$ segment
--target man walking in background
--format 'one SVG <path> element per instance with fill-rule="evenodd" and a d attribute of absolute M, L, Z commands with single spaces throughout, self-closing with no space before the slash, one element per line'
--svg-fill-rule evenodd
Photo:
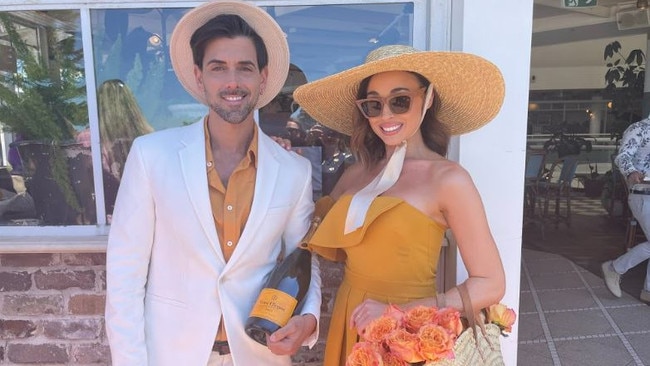
<path fill-rule="evenodd" d="M 650 117 L 631 125 L 625 130 L 615 163 L 625 178 L 629 190 L 628 201 L 631 212 L 641 227 L 646 237 L 650 239 L 650 182 L 646 182 L 646 178 L 649 179 L 650 165 Z M 603 275 L 607 288 L 617 297 L 621 297 L 620 276 L 650 257 L 650 242 L 646 241 L 633 247 L 626 253 L 612 261 L 607 261 L 602 264 Z M 642 301 L 650 302 L 650 264 L 648 264 L 644 285 L 639 297 Z"/>

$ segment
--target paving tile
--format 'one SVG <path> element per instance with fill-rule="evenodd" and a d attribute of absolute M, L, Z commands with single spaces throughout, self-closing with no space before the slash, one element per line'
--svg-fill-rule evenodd
<path fill-rule="evenodd" d="M 518 338 L 519 342 L 530 341 L 545 341 L 545 337 L 544 333 L 538 313 L 521 313 L 518 319 L 519 323 Z"/>
<path fill-rule="evenodd" d="M 585 287 L 584 283 L 579 275 L 574 272 L 563 273 L 548 273 L 535 275 L 531 275 L 531 279 L 536 290 L 557 289 L 586 288 Z"/>
<path fill-rule="evenodd" d="M 588 286 L 593 287 L 603 287 L 605 286 L 604 282 L 602 278 L 589 271 L 585 270 L 580 272 L 582 273 L 581 274 Z"/>
<path fill-rule="evenodd" d="M 520 291 L 529 291 L 530 289 L 528 281 L 528 279 L 522 270 L 520 278 Z"/>
<path fill-rule="evenodd" d="M 564 341 L 559 341 L 554 343 L 562 365 L 573 366 L 614 366 L 635 365 L 634 361 L 632 357 L 626 349 L 618 337 L 605 337 L 601 338 L 594 338 L 578 340 Z"/>
<path fill-rule="evenodd" d="M 597 306 L 595 301 L 587 289 L 565 289 L 567 290 L 547 291 L 541 291 L 537 292 L 543 311 L 553 310 L 559 310 L 578 309 L 591 308 Z"/>
<path fill-rule="evenodd" d="M 615 308 L 608 308 L 607 311 L 617 325 L 618 325 L 622 332 L 635 332 L 647 330 L 650 330 L 650 307 L 643 305 Z"/>
<path fill-rule="evenodd" d="M 556 273 L 573 272 L 574 268 L 571 262 L 563 258 L 559 257 L 554 259 L 531 261 L 526 263 L 528 270 L 531 275 L 534 275 L 550 273 Z"/>
<path fill-rule="evenodd" d="M 519 344 L 518 349 L 517 366 L 554 366 L 551 354 L 546 343 L 537 343 L 535 344 Z"/>
<path fill-rule="evenodd" d="M 520 294 L 519 312 L 522 313 L 533 312 L 537 312 L 537 311 L 532 293 L 528 292 L 524 292 Z"/>
<path fill-rule="evenodd" d="M 644 365 L 650 365 L 650 333 L 646 333 L 644 334 L 636 334 L 626 335 L 626 337 L 639 358 L 640 358 Z"/>
<path fill-rule="evenodd" d="M 607 289 L 604 284 L 600 287 L 592 287 L 592 290 L 594 293 L 605 307 L 616 307 L 634 305 L 640 304 L 638 299 L 624 292 L 623 293 L 621 298 L 616 297 Z"/>
<path fill-rule="evenodd" d="M 548 252 L 528 249 L 527 248 L 523 248 L 522 253 L 522 258 L 527 262 L 539 260 L 546 260 L 550 259 L 554 260 L 560 257 L 556 254 Z"/>
<path fill-rule="evenodd" d="M 545 313 L 546 320 L 550 329 L 551 335 L 554 340 L 558 338 L 568 337 L 591 336 L 606 334 L 613 334 L 614 330 L 600 309 L 588 310 L 573 311 Z"/>

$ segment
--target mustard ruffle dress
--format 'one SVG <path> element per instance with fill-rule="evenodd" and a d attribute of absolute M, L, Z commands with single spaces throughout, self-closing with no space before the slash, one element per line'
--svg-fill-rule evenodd
<path fill-rule="evenodd" d="M 332 206 L 309 243 L 310 249 L 329 260 L 345 261 L 345 273 L 343 281 L 337 293 L 326 344 L 324 366 L 337 366 L 345 364 L 345 359 L 358 339 L 357 331 L 349 326 L 348 321 L 353 310 L 365 299 L 369 298 L 388 303 L 399 304 L 416 299 L 436 296 L 436 270 L 445 228 L 434 221 L 417 209 L 399 198 L 383 196 L 376 197 L 369 209 L 363 226 L 347 235 L 343 233 L 347 212 L 352 196 L 346 195 L 335 202 L 329 197 L 323 197 L 317 205 L 325 206 L 328 199 Z"/>

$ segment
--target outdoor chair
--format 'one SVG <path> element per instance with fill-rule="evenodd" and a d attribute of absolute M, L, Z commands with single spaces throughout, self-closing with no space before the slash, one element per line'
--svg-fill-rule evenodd
<path fill-rule="evenodd" d="M 542 180 L 537 185 L 540 202 L 543 208 L 542 214 L 545 221 L 552 221 L 557 228 L 560 222 L 565 222 L 569 227 L 571 224 L 571 197 L 572 189 L 571 185 L 575 175 L 578 163 L 578 155 L 569 155 L 554 161 L 548 172 L 545 172 Z M 552 201 L 554 204 L 553 214 L 549 215 L 549 206 Z M 564 214 L 560 207 L 564 204 Z"/>
<path fill-rule="evenodd" d="M 545 150 L 531 150 L 526 152 L 526 160 L 524 182 L 524 207 L 523 224 L 539 224 L 541 229 L 542 237 L 544 239 L 544 228 L 541 216 L 539 210 L 537 208 L 538 184 L 543 178 L 545 162 L 546 152 Z"/>

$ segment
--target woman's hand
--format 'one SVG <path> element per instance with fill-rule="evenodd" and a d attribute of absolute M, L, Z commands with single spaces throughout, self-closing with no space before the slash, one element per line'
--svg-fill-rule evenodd
<path fill-rule="evenodd" d="M 270 136 L 273 140 L 286 150 L 291 150 L 292 147 L 291 142 L 289 139 L 281 138 L 283 137 L 274 136 Z"/>
<path fill-rule="evenodd" d="M 359 305 L 355 309 L 352 313 L 349 322 L 351 327 L 355 327 L 359 335 L 362 335 L 365 328 L 374 320 L 382 316 L 385 312 L 388 306 L 387 304 L 371 299 L 366 299 Z"/>

